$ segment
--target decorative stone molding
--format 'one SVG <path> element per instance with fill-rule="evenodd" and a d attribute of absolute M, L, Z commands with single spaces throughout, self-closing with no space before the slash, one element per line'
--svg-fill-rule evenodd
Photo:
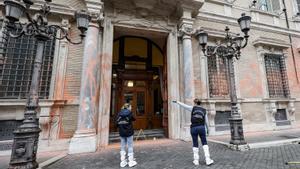
<path fill-rule="evenodd" d="M 265 15 L 271 16 L 274 17 L 278 17 L 279 19 L 280 15 L 280 14 L 276 12 L 277 13 L 274 12 L 266 11 L 259 9 L 255 7 L 251 7 L 250 10 L 250 12 L 254 12 L 259 13 Z"/>
<path fill-rule="evenodd" d="M 61 40 L 56 40 L 55 46 L 55 50 L 53 63 L 53 67 L 51 83 L 50 90 L 50 97 L 51 99 L 55 99 L 62 100 L 64 96 L 65 72 L 66 73 L 67 60 L 69 48 L 69 43 L 65 38 Z M 67 31 L 68 31 L 71 25 L 70 24 L 68 19 L 64 18 L 61 22 L 61 27 Z M 58 37 L 62 36 L 60 30 L 58 30 L 57 34 L 57 38 Z"/>
<path fill-rule="evenodd" d="M 236 0 L 207 0 L 205 1 L 210 2 L 216 4 L 225 5 L 232 6 L 233 4 Z"/>
<path fill-rule="evenodd" d="M 57 102 L 59 101 L 51 100 L 40 101 L 39 123 L 41 128 L 40 139 L 49 139 L 53 134 L 57 135 L 59 134 L 59 130 L 55 130 L 51 129 L 52 125 L 51 125 L 53 114 L 52 116 L 53 107 L 57 106 L 59 103 L 62 107 L 65 103 L 65 101 Z M 54 138 L 57 139 L 58 137 Z M 52 131 L 52 132 L 49 131 L 53 130 Z"/>
<path fill-rule="evenodd" d="M 72 8 L 66 5 L 55 3 L 51 2 L 51 14 L 63 15 L 71 17 L 75 16 L 74 15 L 75 9 Z M 45 2 L 41 1 L 35 1 L 35 2 L 31 7 L 30 9 L 34 11 L 38 11 L 40 10 L 40 6 Z M 0 6 L 4 6 L 4 1 L 1 1 L 0 4 Z"/>
<path fill-rule="evenodd" d="M 269 46 L 274 47 L 278 49 L 286 49 L 290 47 L 290 43 L 287 42 L 280 39 L 270 38 L 264 37 L 261 37 L 257 38 L 257 39 L 253 41 L 253 45 L 256 47 L 261 46 Z"/>
<path fill-rule="evenodd" d="M 181 6 L 177 6 L 179 7 L 179 12 L 182 13 L 184 12 L 182 11 L 189 11 L 191 13 L 191 17 L 196 17 L 198 14 L 200 9 L 203 5 L 205 1 L 206 0 L 179 0 L 179 1 L 177 0 L 180 5 Z"/>
<path fill-rule="evenodd" d="M 273 122 L 275 122 L 275 115 L 277 111 L 276 101 L 270 101 L 268 105 L 268 111 L 270 115 L 271 118 L 269 119 Z"/>
<path fill-rule="evenodd" d="M 294 103 L 295 103 L 295 99 L 291 98 L 287 99 L 264 99 L 263 102 L 265 103 L 266 109 L 268 113 L 267 112 L 267 117 L 268 121 L 274 123 L 276 122 L 275 115 L 277 113 L 277 109 L 286 109 L 287 116 L 287 120 L 291 121 L 295 121 L 295 113 L 296 109 Z"/>
<path fill-rule="evenodd" d="M 289 117 L 291 121 L 295 121 L 295 113 L 296 109 L 294 104 L 295 102 L 295 100 L 290 100 L 287 107 L 287 110 L 289 114 Z"/>
<path fill-rule="evenodd" d="M 50 124 L 49 137 L 48 139 L 53 140 L 59 139 L 60 131 L 60 129 L 63 127 L 61 126 L 62 122 L 61 121 L 63 110 L 62 110 L 67 101 L 65 100 L 56 100 L 55 99 L 54 104 L 51 108 L 50 116 L 51 116 L 50 120 Z"/>
<path fill-rule="evenodd" d="M 179 36 L 185 36 L 183 35 L 192 36 L 195 32 L 195 30 L 193 28 L 193 24 L 189 23 L 184 23 L 180 26 L 179 31 Z"/>
<path fill-rule="evenodd" d="M 128 26 L 136 28 L 141 28 L 149 30 L 158 30 L 162 31 L 169 32 L 173 31 L 173 27 L 168 27 L 168 25 L 164 25 L 154 20 L 149 20 L 146 18 L 134 18 L 130 19 L 125 19 L 121 20 L 115 19 L 111 22 L 115 25 L 122 26 Z"/>
<path fill-rule="evenodd" d="M 215 106 L 216 102 L 214 101 L 208 101 L 208 106 L 207 111 L 209 118 L 208 116 L 209 122 L 209 126 L 215 126 L 215 121 L 214 121 L 216 114 L 216 104 Z"/>
<path fill-rule="evenodd" d="M 278 39 L 270 38 L 260 37 L 254 41 L 253 44 L 256 48 L 257 58 L 259 65 L 259 69 L 262 76 L 261 81 L 262 81 L 263 91 L 263 98 L 269 98 L 269 92 L 268 88 L 267 77 L 265 67 L 265 54 L 270 53 L 274 54 L 283 55 L 284 55 L 286 59 L 288 56 L 288 50 L 290 46 L 290 44 L 282 40 Z M 286 61 L 285 64 L 287 64 Z"/>
<path fill-rule="evenodd" d="M 68 19 L 62 19 L 61 23 L 61 27 L 66 30 L 68 30 L 71 26 Z"/>
<path fill-rule="evenodd" d="M 102 23 L 104 19 L 104 3 L 100 0 L 85 0 L 86 6 L 88 11 L 92 18 L 92 22 L 96 22 L 100 24 L 102 24 Z"/>

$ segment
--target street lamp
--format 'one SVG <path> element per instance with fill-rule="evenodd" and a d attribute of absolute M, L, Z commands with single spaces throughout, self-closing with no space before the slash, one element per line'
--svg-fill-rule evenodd
<path fill-rule="evenodd" d="M 235 57 L 235 59 L 239 60 L 241 55 L 241 49 L 246 47 L 248 43 L 248 39 L 249 37 L 248 33 L 250 30 L 251 17 L 247 16 L 243 13 L 241 17 L 238 20 L 241 30 L 244 34 L 244 37 L 240 36 L 240 34 L 232 35 L 229 33 L 230 29 L 226 26 L 225 30 L 226 34 L 224 42 L 216 46 L 211 54 L 206 53 L 206 49 L 208 38 L 208 34 L 202 30 L 199 30 L 196 34 L 200 45 L 205 56 L 209 57 L 213 55 L 218 55 L 218 56 L 226 58 L 228 66 L 230 89 L 231 109 L 231 118 L 229 119 L 230 125 L 231 137 L 230 144 L 237 145 L 245 145 L 246 143 L 243 132 L 242 117 L 238 110 L 237 103 L 237 98 L 235 85 L 234 68 L 233 62 Z M 220 51 L 221 47 L 225 52 Z"/>
<path fill-rule="evenodd" d="M 37 151 L 39 134 L 40 130 L 38 120 L 37 113 L 39 106 L 39 96 L 38 94 L 41 71 L 45 42 L 50 39 L 56 39 L 61 40 L 65 38 L 72 44 L 78 44 L 82 43 L 91 18 L 85 11 L 79 11 L 75 13 L 78 28 L 81 32 L 80 36 L 81 38 L 79 42 L 74 42 L 69 38 L 68 31 L 57 25 L 48 25 L 47 17 L 50 13 L 50 4 L 51 0 L 45 0 L 45 3 L 41 7 L 40 11 L 32 16 L 29 13 L 30 8 L 33 3 L 31 0 L 23 0 L 22 2 L 19 0 L 4 0 L 5 10 L 5 15 L 8 21 L 7 26 L 9 32 L 9 36 L 16 38 L 23 36 L 23 35 L 32 36 L 37 40 L 37 50 L 34 63 L 30 88 L 29 95 L 28 97 L 24 114 L 24 119 L 22 123 L 14 132 L 14 140 L 12 148 L 12 152 L 9 169 L 34 169 L 38 167 L 38 163 L 36 161 L 36 155 Z M 26 24 L 20 24 L 19 19 L 25 14 L 28 21 Z M 21 32 L 13 33 L 17 28 L 22 27 Z M 56 31 L 53 30 L 60 30 L 61 32 L 59 37 L 56 36 Z"/>

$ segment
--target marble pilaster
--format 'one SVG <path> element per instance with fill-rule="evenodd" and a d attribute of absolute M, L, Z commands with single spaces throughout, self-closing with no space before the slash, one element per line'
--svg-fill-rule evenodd
<path fill-rule="evenodd" d="M 195 97 L 195 88 L 194 79 L 193 64 L 192 43 L 192 34 L 194 33 L 193 26 L 194 19 L 191 17 L 192 15 L 190 11 L 183 11 L 183 17 L 182 15 L 179 31 L 180 32 L 182 37 L 183 55 L 183 90 L 184 100 L 183 100 L 186 104 L 193 105 L 193 100 Z M 190 138 L 189 134 L 190 130 L 190 119 L 191 113 L 187 112 L 182 112 L 183 114 L 181 121 L 181 138 L 185 140 L 191 139 Z"/>
<path fill-rule="evenodd" d="M 111 100 L 111 89 L 112 71 L 113 39 L 113 28 L 114 30 L 113 24 L 112 24 L 110 19 L 106 18 L 104 22 L 103 31 L 103 42 L 102 49 L 103 51 L 101 56 L 100 77 L 101 80 L 100 85 L 100 91 L 99 106 L 98 127 L 98 146 L 103 147 L 103 146 L 107 146 L 109 141 L 109 124 Z"/>

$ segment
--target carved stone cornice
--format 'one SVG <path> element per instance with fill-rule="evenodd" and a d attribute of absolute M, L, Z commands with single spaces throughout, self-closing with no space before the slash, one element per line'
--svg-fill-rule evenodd
<path fill-rule="evenodd" d="M 187 10 L 189 10 L 191 12 L 191 16 L 194 17 L 196 17 L 198 14 L 200 9 L 203 5 L 205 0 L 180 0 L 179 3 L 181 5 L 178 5 L 179 11 L 182 13 Z"/>
<path fill-rule="evenodd" d="M 253 41 L 253 45 L 256 47 L 260 46 L 264 46 L 275 47 L 281 49 L 286 49 L 290 47 L 290 43 L 289 43 L 285 41 L 280 39 L 270 38 L 262 37 L 261 37 L 257 38 L 257 39 Z"/>
<path fill-rule="evenodd" d="M 75 9 L 68 6 L 69 5 L 64 5 L 56 3 L 53 3 L 52 1 L 51 6 L 51 14 L 56 14 L 63 15 L 71 17 L 75 16 L 74 15 Z M 34 11 L 38 11 L 40 10 L 40 6 L 45 2 L 42 1 L 37 1 L 31 6 L 30 10 Z M 0 0 L 0 6 L 4 6 L 4 0 Z"/>

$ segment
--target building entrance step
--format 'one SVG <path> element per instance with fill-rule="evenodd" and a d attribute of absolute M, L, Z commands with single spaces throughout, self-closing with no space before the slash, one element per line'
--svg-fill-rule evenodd
<path fill-rule="evenodd" d="M 165 134 L 163 129 L 147 129 L 145 130 L 135 130 L 134 135 L 134 140 L 138 140 L 153 139 L 165 138 Z M 109 142 L 111 143 L 120 142 L 119 132 L 111 132 L 109 135 Z"/>

